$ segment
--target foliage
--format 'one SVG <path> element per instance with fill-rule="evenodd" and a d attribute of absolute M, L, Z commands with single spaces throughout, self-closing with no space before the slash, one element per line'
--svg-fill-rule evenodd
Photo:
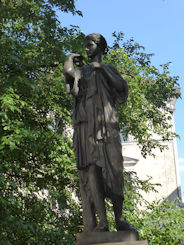
<path fill-rule="evenodd" d="M 124 215 L 129 222 L 139 231 L 139 235 L 141 240 L 147 240 L 149 245 L 153 245 L 157 244 L 162 245 L 173 245 L 171 244 L 178 245 L 184 243 L 184 226 L 183 228 L 184 220 L 184 209 L 180 205 L 180 200 L 170 201 L 162 199 L 160 200 L 156 200 L 150 203 L 145 199 L 146 193 L 150 194 L 157 191 L 158 184 L 151 184 L 151 177 L 146 180 L 140 180 L 137 176 L 135 172 L 127 172 L 125 176 L 126 180 L 125 190 L 126 192 L 124 207 Z"/>
<path fill-rule="evenodd" d="M 147 239 L 150 245 L 154 244 L 165 245 L 165 244 L 170 245 L 174 244 L 179 245 L 184 243 L 184 226 L 183 228 L 184 220 L 184 209 L 179 206 L 179 201 L 171 202 L 163 200 L 161 201 L 155 201 L 147 206 L 147 210 L 142 212 L 137 227 L 139 231 L 140 237 L 142 239 Z"/>
<path fill-rule="evenodd" d="M 124 79 L 128 82 L 129 90 L 129 96 L 126 104 L 120 105 L 118 109 L 121 131 L 125 138 L 130 134 L 138 141 L 143 156 L 145 157 L 149 154 L 153 155 L 152 150 L 157 147 L 162 151 L 165 146 L 158 141 L 156 137 L 163 141 L 169 141 L 177 135 L 172 130 L 172 118 L 174 110 L 170 102 L 176 99 L 180 96 L 178 81 L 178 77 L 171 77 L 169 70 L 169 63 L 162 65 L 160 70 L 151 65 L 151 58 L 153 54 L 146 54 L 143 47 L 141 46 L 132 39 L 124 41 L 124 33 L 113 33 L 115 40 L 113 46 L 109 48 L 109 53 L 105 58 L 105 62 L 116 66 Z M 180 207 L 179 202 L 170 202 L 166 200 L 158 200 L 151 203 L 147 202 L 145 198 L 146 193 L 156 192 L 157 185 L 151 184 L 151 177 L 143 181 L 138 178 L 135 172 L 124 172 L 125 182 L 125 189 L 124 214 L 125 218 L 139 231 L 140 239 L 148 241 L 148 244 L 182 244 L 184 241 L 183 229 L 184 219 L 184 209 Z M 112 209 L 110 204 L 109 206 L 110 211 L 109 215 L 111 222 L 111 229 L 114 229 L 114 221 L 112 217 Z"/>
<path fill-rule="evenodd" d="M 123 215 L 127 221 L 135 227 L 138 231 L 140 240 L 147 240 L 149 245 L 178 245 L 183 244 L 184 240 L 184 208 L 179 205 L 181 205 L 179 200 L 173 201 L 169 201 L 164 199 L 158 200 L 153 201 L 152 203 L 148 202 L 145 198 L 147 194 L 154 194 L 154 192 L 157 192 L 157 187 L 160 184 L 151 184 L 151 177 L 144 180 L 140 180 L 135 172 L 131 171 L 124 172 L 125 182 L 125 197 L 123 209 Z M 115 223 L 113 215 L 113 211 L 111 202 L 108 199 L 107 203 L 108 211 L 108 218 L 110 222 L 110 228 L 112 232 L 115 228 Z"/>
<path fill-rule="evenodd" d="M 62 72 L 62 64 L 68 52 L 78 52 L 84 54 L 82 46 L 84 35 L 74 26 L 69 29 L 62 27 L 56 16 L 56 10 L 82 15 L 75 7 L 74 0 L 50 0 L 46 1 L 28 0 L 13 0 L 0 2 L 0 48 L 1 52 L 0 59 L 0 121 L 0 209 L 0 244 L 74 244 L 76 234 L 82 229 L 81 214 L 81 205 L 80 200 L 73 198 L 73 194 L 79 197 L 78 181 L 71 139 L 68 135 L 67 128 L 71 123 L 72 98 L 65 94 L 64 79 Z M 177 79 L 170 76 L 166 65 L 163 72 L 159 72 L 155 67 L 151 66 L 149 56 L 140 51 L 142 47 L 130 40 L 120 45 L 121 35 L 114 34 L 115 38 L 114 44 L 106 58 L 106 62 L 116 65 L 119 70 L 128 83 L 130 91 L 127 104 L 119 107 L 120 124 L 122 132 L 125 136 L 130 132 L 140 143 L 144 155 L 150 153 L 151 149 L 157 146 L 157 142 L 153 141 L 148 129 L 151 123 L 153 131 L 166 140 L 173 135 L 167 130 L 171 127 L 166 122 L 170 114 L 163 113 L 162 109 L 170 113 L 165 102 L 180 94 L 175 90 Z M 131 176 L 127 172 L 126 187 L 125 214 L 128 220 L 133 221 L 138 216 L 136 204 L 141 198 L 137 189 L 152 190 L 153 186 L 147 182 L 138 180 L 132 172 Z M 149 226 L 142 217 L 139 224 L 133 224 L 141 230 L 142 238 Z M 145 213 L 145 219 L 151 218 L 150 213 Z M 134 175 L 134 180 L 129 178 Z"/>
<path fill-rule="evenodd" d="M 2 217 L 1 221 L 1 239 L 7 240 L 12 244 L 25 244 L 25 240 L 29 244 L 35 244 L 35 237 L 39 240 L 40 244 L 46 244 L 50 242 L 58 244 L 58 239 L 62 241 L 71 239 L 69 234 L 62 234 L 65 232 L 74 231 L 73 227 L 77 223 L 76 228 L 80 223 L 79 217 L 81 216 L 79 208 L 76 204 L 71 195 L 71 191 L 76 192 L 77 177 L 74 158 L 71 148 L 71 141 L 65 136 L 54 131 L 53 119 L 49 117 L 50 108 L 54 109 L 55 113 L 59 112 L 63 118 L 62 122 L 68 119 L 68 113 L 65 109 L 60 107 L 60 103 L 70 103 L 60 94 L 63 89 L 61 82 L 45 77 L 41 85 L 41 90 L 34 100 L 36 107 L 32 103 L 30 107 L 28 100 L 27 102 L 11 88 L 6 90 L 6 95 L 1 96 L 2 108 L 1 117 L 2 121 L 1 134 L 1 200 L 1 213 Z M 49 86 L 53 82 L 56 87 Z"/>
<path fill-rule="evenodd" d="M 1 35 L 0 48 L 1 52 L 0 96 L 1 117 L 0 132 L 0 181 L 1 185 L 0 194 L 0 214 L 1 218 L 0 229 L 0 244 L 71 244 L 74 239 L 73 235 L 80 229 L 81 217 L 80 207 L 73 198 L 71 192 L 75 193 L 78 182 L 77 177 L 71 139 L 67 137 L 65 132 L 66 124 L 71 123 L 71 110 L 72 102 L 70 97 L 66 96 L 63 77 L 61 71 L 63 65 L 57 66 L 64 61 L 66 51 L 73 45 L 73 35 L 77 41 L 84 36 L 74 27 L 67 29 L 62 27 L 56 17 L 55 9 L 81 14 L 75 9 L 74 1 L 24 1 L 2 1 L 0 5 L 1 22 L 0 27 Z M 80 42 L 76 45 L 80 48 Z"/>
<path fill-rule="evenodd" d="M 168 141 L 177 135 L 172 130 L 172 119 L 173 109 L 169 102 L 176 99 L 181 95 L 178 86 L 178 77 L 171 77 L 169 70 L 169 63 L 161 66 L 162 70 L 160 71 L 155 67 L 151 65 L 151 58 L 152 54 L 146 54 L 144 51 L 144 47 L 141 46 L 132 39 L 123 42 L 124 33 L 114 34 L 115 40 L 113 46 L 105 59 L 107 63 L 115 65 L 121 73 L 123 78 L 127 81 L 129 88 L 129 96 L 126 104 L 119 106 L 119 114 L 121 133 L 126 136 L 130 134 L 137 140 L 141 149 L 142 155 L 146 157 L 148 154 L 152 154 L 152 150 L 158 146 L 162 151 L 165 146 L 156 140 L 155 136 L 163 141 Z"/>

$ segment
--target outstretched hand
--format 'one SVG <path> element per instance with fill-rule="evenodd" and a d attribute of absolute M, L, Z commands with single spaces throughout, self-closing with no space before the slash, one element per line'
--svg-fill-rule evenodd
<path fill-rule="evenodd" d="M 81 61 L 85 58 L 80 54 L 76 53 L 73 53 L 67 56 L 68 61 L 69 60 L 73 60 L 74 62 L 77 61 Z"/>
<path fill-rule="evenodd" d="M 75 64 L 78 66 L 82 66 L 82 62 L 84 59 L 84 58 L 81 54 L 75 53 L 71 53 L 71 54 L 67 56 L 66 61 L 72 62 L 71 63 L 72 65 Z"/>
<path fill-rule="evenodd" d="M 82 55 L 80 54 L 74 53 L 71 53 L 71 54 L 67 56 L 71 58 L 79 57 Z"/>

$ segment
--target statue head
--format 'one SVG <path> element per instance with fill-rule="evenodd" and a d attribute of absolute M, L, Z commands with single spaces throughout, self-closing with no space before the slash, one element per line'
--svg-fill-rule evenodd
<path fill-rule="evenodd" d="M 93 33 L 88 35 L 87 35 L 85 39 L 85 43 L 89 42 L 87 41 L 92 41 L 96 43 L 98 47 L 98 48 L 101 52 L 102 54 L 106 54 L 108 50 L 107 45 L 107 43 L 105 39 L 101 34 L 97 33 Z"/>

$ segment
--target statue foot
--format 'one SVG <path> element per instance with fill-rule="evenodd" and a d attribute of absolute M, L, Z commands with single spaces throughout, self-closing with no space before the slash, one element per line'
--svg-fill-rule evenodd
<path fill-rule="evenodd" d="M 109 231 L 108 224 L 106 223 L 102 223 L 100 222 L 95 228 L 93 231 L 96 232 L 100 232 Z"/>
<path fill-rule="evenodd" d="M 133 226 L 123 219 L 120 219 L 120 220 L 116 222 L 116 227 L 117 231 L 127 231 L 125 230 L 133 231 L 137 232 L 137 231 Z"/>

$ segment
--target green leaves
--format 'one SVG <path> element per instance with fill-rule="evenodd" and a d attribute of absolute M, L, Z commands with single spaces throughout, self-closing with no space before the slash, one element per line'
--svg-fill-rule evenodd
<path fill-rule="evenodd" d="M 177 82 L 179 77 L 171 77 L 169 71 L 169 61 L 167 64 L 160 66 L 164 69 L 160 71 L 158 69 L 151 65 L 151 59 L 152 54 L 146 54 L 144 51 L 144 47 L 141 46 L 132 39 L 123 42 L 124 34 L 120 33 L 119 34 L 113 33 L 115 39 L 113 47 L 110 48 L 110 52 L 105 58 L 105 63 L 113 64 L 117 67 L 123 78 L 127 81 L 129 89 L 129 96 L 126 104 L 118 106 L 118 116 L 119 114 L 121 133 L 126 136 L 130 133 L 138 142 L 141 149 L 142 155 L 146 157 L 148 154 L 152 154 L 152 149 L 159 147 L 161 151 L 163 147 L 157 139 L 165 141 L 169 140 L 176 136 L 175 132 L 171 132 L 172 124 L 173 108 L 172 101 L 176 100 L 180 95 L 179 86 Z"/>
<path fill-rule="evenodd" d="M 147 239 L 150 245 L 151 244 L 178 244 L 178 245 L 183 243 L 184 236 L 183 229 L 184 216 L 183 215 L 183 210 L 180 206 L 179 201 L 171 202 L 163 200 L 161 201 L 156 201 L 151 204 L 147 206 L 147 210 L 143 214 L 142 219 L 141 217 L 142 223 L 142 227 L 140 233 L 143 239 Z"/>
<path fill-rule="evenodd" d="M 176 100 L 180 95 L 178 82 L 178 77 L 172 77 L 169 72 L 169 63 L 162 65 L 160 70 L 151 65 L 151 59 L 152 54 L 146 54 L 141 46 L 132 39 L 124 41 L 124 33 L 113 33 L 115 40 L 113 46 L 105 59 L 105 63 L 113 64 L 118 68 L 123 78 L 127 81 L 129 88 L 129 96 L 126 103 L 117 107 L 120 123 L 121 133 L 126 137 L 130 133 L 138 143 L 141 149 L 142 155 L 146 157 L 149 153 L 153 155 L 152 150 L 158 147 L 162 151 L 165 146 L 159 142 L 158 138 L 163 141 L 167 141 L 177 136 L 172 130 L 172 122 L 173 110 L 172 101 Z M 148 203 L 144 198 L 145 193 L 155 192 L 157 185 L 152 185 L 149 178 L 145 181 L 140 180 L 134 172 L 124 172 L 125 186 L 124 217 L 137 229 L 142 240 L 148 240 L 148 244 L 183 244 L 184 238 L 183 225 L 184 221 L 183 210 L 180 206 L 179 202 L 171 202 L 164 200 L 156 201 L 152 203 Z M 112 215 L 112 206 L 108 203 L 109 211 L 109 218 L 111 222 L 110 228 L 114 230 L 114 221 Z"/>
<path fill-rule="evenodd" d="M 72 244 L 76 232 L 81 221 L 80 207 L 76 204 L 71 192 L 76 193 L 76 187 L 78 183 L 71 140 L 65 136 L 65 129 L 71 122 L 71 112 L 72 104 L 71 97 L 66 96 L 64 85 L 64 78 L 62 74 L 62 65 L 70 36 L 75 36 L 76 41 L 81 35 L 77 28 L 69 30 L 60 26 L 55 13 L 55 7 L 67 12 L 78 13 L 73 1 L 3 1 L 0 6 L 0 15 L 1 19 L 0 28 L 1 33 L 0 44 L 1 53 L 0 60 L 0 105 L 1 109 L 0 116 L 1 123 L 0 128 L 0 214 L 1 218 L 0 227 L 0 244 Z M 72 231 L 73 224 L 76 228 Z"/>
<path fill-rule="evenodd" d="M 129 222 L 138 230 L 139 234 L 140 240 L 147 240 L 149 244 L 153 245 L 157 244 L 162 245 L 167 244 L 169 245 L 174 244 L 178 245 L 183 243 L 184 235 L 183 230 L 184 214 L 183 216 L 184 209 L 180 205 L 180 201 L 178 200 L 172 202 L 164 199 L 156 200 L 150 203 L 144 199 L 146 193 L 150 195 L 154 192 L 157 192 L 157 186 L 160 184 L 151 184 L 151 179 L 150 177 L 144 180 L 140 180 L 135 172 L 129 172 L 124 171 L 125 185 L 125 198 L 123 208 L 123 215 L 125 219 Z M 115 228 L 112 206 L 109 200 L 107 203 L 108 210 L 108 216 L 110 223 L 110 228 L 113 232 Z"/>

